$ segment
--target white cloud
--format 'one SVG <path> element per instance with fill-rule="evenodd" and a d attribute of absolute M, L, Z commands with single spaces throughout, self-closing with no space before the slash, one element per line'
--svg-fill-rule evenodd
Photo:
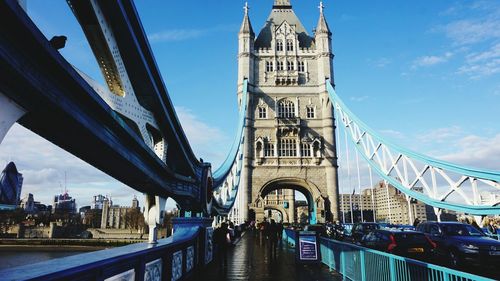
<path fill-rule="evenodd" d="M 350 97 L 350 100 L 356 102 L 363 102 L 369 99 L 369 96 L 365 96 L 367 95 L 363 96 Z"/>
<path fill-rule="evenodd" d="M 444 55 L 440 56 L 424 56 L 420 57 L 415 60 L 414 60 L 412 68 L 414 69 L 420 67 L 426 67 L 435 65 L 443 63 L 448 61 L 453 55 L 454 54 L 450 52 L 446 52 Z"/>
<path fill-rule="evenodd" d="M 457 151 L 446 154 L 436 157 L 453 163 L 479 168 L 494 170 L 500 170 L 500 133 L 490 138 L 473 135 L 469 135 L 459 139 L 454 145 Z"/>
<path fill-rule="evenodd" d="M 463 135 L 463 129 L 458 126 L 453 126 L 451 127 L 434 129 L 428 132 L 419 134 L 417 137 L 418 140 L 422 142 L 431 143 L 440 143 L 447 142 L 451 140 L 455 139 L 460 136 Z"/>
<path fill-rule="evenodd" d="M 148 35 L 148 39 L 153 43 L 158 42 L 169 42 L 190 40 L 200 38 L 212 34 L 216 32 L 232 32 L 236 30 L 237 26 L 233 24 L 229 24 L 227 25 L 220 25 L 210 28 L 184 29 L 177 29 L 165 30 L 160 32 L 152 33 Z"/>
<path fill-rule="evenodd" d="M 493 45 L 487 50 L 483 52 L 478 52 L 472 53 L 466 56 L 466 64 L 462 66 L 458 69 L 458 74 L 464 74 L 468 75 L 471 79 L 477 79 L 495 74 L 500 73 L 500 43 L 498 43 Z"/>
<path fill-rule="evenodd" d="M 374 66 L 378 68 L 383 68 L 387 66 L 392 63 L 392 60 L 388 58 L 384 57 L 374 60 L 368 60 L 368 62 L 372 64 Z"/>
<path fill-rule="evenodd" d="M 500 20 L 498 17 L 498 12 L 495 12 L 480 19 L 466 19 L 458 20 L 442 26 L 440 26 L 434 29 L 436 31 L 442 32 L 457 45 L 464 45 L 473 44 L 486 41 L 492 39 L 496 39 L 500 38 Z"/>

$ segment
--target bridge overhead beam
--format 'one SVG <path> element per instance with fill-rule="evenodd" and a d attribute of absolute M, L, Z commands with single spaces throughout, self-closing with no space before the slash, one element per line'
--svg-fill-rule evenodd
<path fill-rule="evenodd" d="M 69 0 L 70 6 L 81 25 L 91 45 L 95 44 L 102 48 L 92 48 L 97 57 L 104 57 L 109 50 L 103 49 L 105 42 L 100 42 L 103 38 L 103 31 L 96 28 L 98 25 L 96 16 L 92 5 L 98 5 L 102 14 L 98 15 L 106 20 L 116 41 L 125 68 L 129 74 L 129 79 L 140 104 L 153 113 L 163 136 L 168 140 L 168 144 L 166 160 L 169 167 L 177 173 L 187 176 L 194 175 L 201 176 L 201 165 L 192 150 L 176 115 L 175 110 L 162 79 L 154 58 L 147 38 L 134 5 L 131 0 L 107 1 L 83 1 Z"/>
<path fill-rule="evenodd" d="M 182 206 L 189 206 L 193 209 L 202 209 L 200 202 L 201 180 L 193 175 L 189 177 L 180 175 L 164 164 L 143 141 L 99 96 L 92 88 L 50 44 L 17 3 L 13 0 L 0 1 L 0 92 L 28 112 L 18 121 L 22 125 L 125 184 L 144 193 L 164 197 L 172 197 Z"/>

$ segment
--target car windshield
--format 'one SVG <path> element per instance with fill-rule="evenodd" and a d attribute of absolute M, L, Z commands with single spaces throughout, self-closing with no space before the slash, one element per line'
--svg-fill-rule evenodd
<path fill-rule="evenodd" d="M 427 243 L 427 241 L 424 234 L 418 233 L 407 233 L 401 232 L 403 233 L 395 233 L 395 237 L 397 242 L 406 243 L 423 243 L 423 244 Z"/>
<path fill-rule="evenodd" d="M 373 230 L 381 228 L 378 226 L 380 225 L 374 224 L 365 224 L 364 227 L 365 230 Z"/>
<path fill-rule="evenodd" d="M 474 227 L 470 225 L 463 224 L 451 224 L 449 225 L 445 225 L 442 227 L 445 233 L 446 234 L 452 236 L 484 236 L 484 233 Z"/>

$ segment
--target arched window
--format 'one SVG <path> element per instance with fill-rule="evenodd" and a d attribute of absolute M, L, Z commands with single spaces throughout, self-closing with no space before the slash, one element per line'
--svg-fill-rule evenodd
<path fill-rule="evenodd" d="M 276 45 L 277 52 L 278 51 L 283 51 L 283 41 L 281 40 L 277 40 Z"/>
<path fill-rule="evenodd" d="M 273 66 L 273 62 L 271 61 L 266 61 L 266 72 L 272 72 L 274 70 Z"/>
<path fill-rule="evenodd" d="M 294 62 L 292 61 L 287 61 L 287 70 L 289 71 L 293 71 L 294 69 Z"/>
<path fill-rule="evenodd" d="M 314 119 L 315 117 L 315 110 L 314 106 L 307 106 L 306 109 L 306 113 L 307 113 L 306 115 L 308 119 Z"/>
<path fill-rule="evenodd" d="M 267 119 L 267 108 L 264 106 L 259 106 L 258 109 L 258 118 L 261 119 Z"/>
<path fill-rule="evenodd" d="M 312 153 L 311 152 L 311 147 L 310 143 L 302 143 L 301 148 L 301 156 L 304 157 L 311 157 Z"/>
<path fill-rule="evenodd" d="M 284 65 L 283 61 L 278 61 L 277 64 L 277 70 L 279 71 L 283 71 L 284 69 Z"/>
<path fill-rule="evenodd" d="M 305 65 L 304 61 L 299 61 L 298 64 L 298 71 L 301 72 L 305 72 Z"/>
<path fill-rule="evenodd" d="M 295 116 L 295 106 L 293 102 L 289 100 L 285 99 L 286 100 L 281 100 L 278 105 L 278 117 L 283 118 L 294 118 Z"/>
<path fill-rule="evenodd" d="M 274 150 L 275 148 L 274 143 L 266 142 L 265 145 L 264 156 L 267 157 L 274 157 L 275 155 Z"/>
<path fill-rule="evenodd" d="M 293 51 L 294 47 L 293 44 L 293 40 L 289 40 L 291 39 L 287 40 L 287 51 Z"/>
<path fill-rule="evenodd" d="M 280 147 L 279 153 L 281 157 L 295 157 L 297 156 L 296 141 L 295 139 L 285 138 L 280 140 Z"/>

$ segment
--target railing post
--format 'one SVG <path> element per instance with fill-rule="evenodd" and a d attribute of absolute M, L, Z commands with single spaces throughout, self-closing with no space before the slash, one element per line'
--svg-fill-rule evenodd
<path fill-rule="evenodd" d="M 149 237 L 148 242 L 151 244 L 157 244 L 157 233 L 158 227 L 163 219 L 165 206 L 166 204 L 166 199 L 158 196 L 154 196 L 145 194 L 145 209 L 144 214 L 145 220 L 149 227 Z"/>
<path fill-rule="evenodd" d="M 360 265 L 361 281 L 366 281 L 366 275 L 365 258 L 365 252 L 364 250 L 360 250 Z"/>
<path fill-rule="evenodd" d="M 390 280 L 393 281 L 397 281 L 396 275 L 396 271 L 395 260 L 393 257 L 389 257 L 389 268 Z"/>

